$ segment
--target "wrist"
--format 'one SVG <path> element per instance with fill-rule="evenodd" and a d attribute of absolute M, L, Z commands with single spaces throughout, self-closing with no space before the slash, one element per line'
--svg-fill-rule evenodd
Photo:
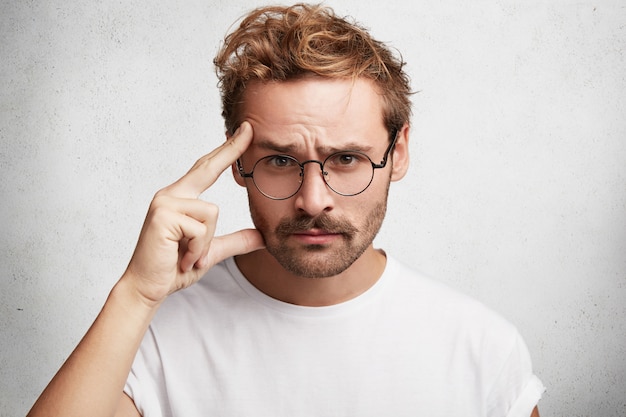
<path fill-rule="evenodd" d="M 135 316 L 140 319 L 150 318 L 155 314 L 163 300 L 164 299 L 153 299 L 142 294 L 135 285 L 136 280 L 132 277 L 132 273 L 127 271 L 114 286 L 109 296 L 109 300 L 121 306 L 125 313 Z"/>

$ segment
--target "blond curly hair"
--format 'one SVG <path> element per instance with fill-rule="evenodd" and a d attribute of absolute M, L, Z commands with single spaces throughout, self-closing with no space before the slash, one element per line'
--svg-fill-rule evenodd
<path fill-rule="evenodd" d="M 409 78 L 403 70 L 405 62 L 384 44 L 372 38 L 366 29 L 354 22 L 336 15 L 331 8 L 320 5 L 297 4 L 289 7 L 272 6 L 255 9 L 243 18 L 238 28 L 227 35 L 214 61 L 222 99 L 222 111 L 227 131 L 232 134 L 241 122 L 239 112 L 246 86 L 250 81 L 285 81 L 313 75 L 329 78 L 355 78 L 362 77 L 372 80 L 379 89 L 384 101 L 384 120 L 389 132 L 397 131 L 410 120 L 411 111 Z"/>

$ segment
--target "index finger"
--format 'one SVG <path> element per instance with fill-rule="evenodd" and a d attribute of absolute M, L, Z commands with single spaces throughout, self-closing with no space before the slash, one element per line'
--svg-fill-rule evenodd
<path fill-rule="evenodd" d="M 196 198 L 216 181 L 218 177 L 242 155 L 251 143 L 253 135 L 253 131 L 250 123 L 244 121 L 237 130 L 233 136 L 229 138 L 220 146 L 208 154 L 199 159 L 186 174 L 173 184 L 165 189 L 179 197 L 190 198 Z"/>

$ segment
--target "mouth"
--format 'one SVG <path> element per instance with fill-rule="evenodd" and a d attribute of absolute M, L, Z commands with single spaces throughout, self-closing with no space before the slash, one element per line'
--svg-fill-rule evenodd
<path fill-rule="evenodd" d="M 301 243 L 309 245 L 327 245 L 338 239 L 343 238 L 343 233 L 321 229 L 314 228 L 314 229 L 303 230 L 299 231 L 295 231 L 290 235 Z"/>
<path fill-rule="evenodd" d="M 301 244 L 307 245 L 326 246 L 340 239 L 351 240 L 356 233 L 356 229 L 350 222 L 343 218 L 335 219 L 331 218 L 327 215 L 322 215 L 315 218 L 304 216 L 283 219 L 276 228 L 276 234 L 285 239 L 293 239 Z"/>

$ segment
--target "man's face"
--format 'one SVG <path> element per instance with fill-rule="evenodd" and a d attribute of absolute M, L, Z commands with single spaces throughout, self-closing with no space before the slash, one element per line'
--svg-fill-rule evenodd
<path fill-rule="evenodd" d="M 389 143 L 389 134 L 383 122 L 383 103 L 373 84 L 367 80 L 331 80 L 313 77 L 294 81 L 262 84 L 257 82 L 249 85 L 246 92 L 242 119 L 251 122 L 254 134 L 253 143 L 240 159 L 245 172 L 251 172 L 256 161 L 269 155 L 280 154 L 293 156 L 300 161 L 315 160 L 324 161 L 326 157 L 334 152 L 346 150 L 364 151 L 375 164 L 380 162 Z M 305 164 L 303 185 L 294 196 L 285 200 L 272 200 L 261 194 L 249 178 L 244 180 L 235 172 L 235 177 L 240 184 L 247 186 L 251 214 L 254 224 L 264 237 L 267 249 L 285 269 L 296 275 L 304 277 L 325 277 L 334 276 L 344 271 L 367 250 L 372 250 L 372 242 L 382 223 L 385 214 L 388 189 L 391 179 L 399 179 L 406 171 L 392 168 L 392 152 L 386 168 L 376 170 L 371 184 L 363 193 L 353 196 L 342 196 L 329 189 L 323 179 L 319 163 Z M 403 142 L 399 148 L 407 149 Z"/>

